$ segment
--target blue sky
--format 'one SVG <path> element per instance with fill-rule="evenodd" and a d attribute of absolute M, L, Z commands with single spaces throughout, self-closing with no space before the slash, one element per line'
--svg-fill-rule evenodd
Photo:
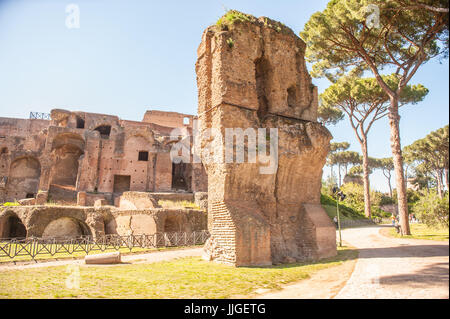
<path fill-rule="evenodd" d="M 313 13 L 325 8 L 327 1 L 285 0 L 274 1 L 250 0 L 231 1 L 227 0 L 158 1 L 146 0 L 0 0 L 0 116 L 27 118 L 30 111 L 48 112 L 53 108 L 59 108 L 117 115 L 122 119 L 141 120 L 147 108 L 195 114 L 197 107 L 197 93 L 195 71 L 196 52 L 204 29 L 215 22 L 227 9 L 235 9 L 258 16 L 268 16 L 289 26 L 298 34 Z M 401 112 L 401 131 L 402 145 L 406 145 L 436 129 L 448 124 L 449 84 L 448 59 L 441 63 L 436 60 L 423 65 L 410 83 L 421 83 L 431 90 L 428 96 L 419 104 L 405 107 Z M 369 135 L 369 155 L 375 157 L 390 157 L 389 130 L 387 120 L 382 120 L 375 124 Z M 351 143 L 351 150 L 360 151 L 360 147 L 346 119 L 330 129 L 336 141 L 347 141 Z M 80 10 L 80 29 L 70 29 L 66 27 L 66 6 L 71 3 L 77 4 Z M 385 178 L 377 171 L 371 176 L 372 187 L 386 192 Z M 329 85 L 328 80 L 314 79 L 320 93 Z M 330 172 L 325 168 L 324 177 Z"/>

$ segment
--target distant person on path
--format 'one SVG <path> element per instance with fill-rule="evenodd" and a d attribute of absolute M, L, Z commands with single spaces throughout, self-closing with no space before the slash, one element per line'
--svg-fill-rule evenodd
<path fill-rule="evenodd" d="M 396 219 L 394 215 L 392 215 L 391 218 L 392 226 L 396 227 L 395 226 L 396 222 Z"/>
<path fill-rule="evenodd" d="M 333 218 L 336 228 L 338 228 L 338 221 L 337 216 L 333 216 L 335 217 Z"/>
<path fill-rule="evenodd" d="M 395 222 L 394 226 L 397 233 L 398 234 L 400 233 L 402 236 L 403 234 L 401 227 L 401 226 L 398 219 L 396 218 L 395 217 Z"/>

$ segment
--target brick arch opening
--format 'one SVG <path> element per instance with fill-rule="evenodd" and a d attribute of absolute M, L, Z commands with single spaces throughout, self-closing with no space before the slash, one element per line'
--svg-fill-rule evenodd
<path fill-rule="evenodd" d="M 178 232 L 181 230 L 181 227 L 179 219 L 173 216 L 170 216 L 166 218 L 164 222 L 164 231 L 165 233 Z"/>
<path fill-rule="evenodd" d="M 70 217 L 60 217 L 48 223 L 43 232 L 42 235 L 43 238 L 74 238 L 82 236 L 90 236 L 91 232 L 89 228 L 86 223 L 78 219 Z"/>
<path fill-rule="evenodd" d="M 109 138 L 111 131 L 111 125 L 101 125 L 97 127 L 94 130 L 98 131 L 100 134 L 101 138 L 105 139 L 109 139 Z"/>
<path fill-rule="evenodd" d="M 77 180 L 79 164 L 79 160 L 80 156 L 85 153 L 77 146 L 72 144 L 64 144 L 54 150 L 55 161 L 51 171 L 51 184 L 60 185 L 71 186 L 75 186 Z"/>
<path fill-rule="evenodd" d="M 172 163 L 172 189 L 174 190 L 178 190 L 191 191 L 192 171 L 192 165 L 193 164 L 189 163 L 179 162 L 181 163 Z"/>
<path fill-rule="evenodd" d="M 0 238 L 25 238 L 27 235 L 27 230 L 21 219 L 16 214 L 12 212 L 8 212 L 0 218 Z"/>

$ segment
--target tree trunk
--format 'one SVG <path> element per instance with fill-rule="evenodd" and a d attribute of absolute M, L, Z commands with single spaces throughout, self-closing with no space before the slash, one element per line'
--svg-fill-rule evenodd
<path fill-rule="evenodd" d="M 406 166 L 405 171 L 405 179 L 406 189 L 408 185 L 408 166 Z"/>
<path fill-rule="evenodd" d="M 368 150 L 367 143 L 367 137 L 363 135 L 363 139 L 361 145 L 362 149 L 363 161 L 363 170 L 364 192 L 364 206 L 365 204 L 364 212 L 366 217 L 370 219 L 371 219 L 371 213 L 370 192 L 369 170 Z"/>
<path fill-rule="evenodd" d="M 389 173 L 388 182 L 389 190 L 389 194 L 392 199 L 393 196 L 392 191 L 391 178 L 390 174 Z"/>
<path fill-rule="evenodd" d="M 449 185 L 449 171 L 448 169 L 444 169 L 444 173 L 446 186 L 447 192 L 450 192 Z"/>
<path fill-rule="evenodd" d="M 441 170 L 437 170 L 436 173 L 437 186 L 437 190 L 439 198 L 443 198 L 443 191 L 442 174 Z"/>
<path fill-rule="evenodd" d="M 341 167 L 339 163 L 338 166 L 338 187 L 341 187 Z"/>
<path fill-rule="evenodd" d="M 388 116 L 390 128 L 390 133 L 391 149 L 393 157 L 394 169 L 396 179 L 396 183 L 398 203 L 398 209 L 400 221 L 400 225 L 404 235 L 411 235 L 410 231 L 408 213 L 408 209 L 406 191 L 406 185 L 404 176 L 402 152 L 401 148 L 399 123 L 400 119 L 398 112 L 398 96 L 391 98 L 389 112 Z"/>

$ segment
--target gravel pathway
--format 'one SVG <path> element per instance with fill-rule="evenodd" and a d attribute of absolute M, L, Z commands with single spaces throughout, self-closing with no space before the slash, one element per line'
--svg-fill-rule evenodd
<path fill-rule="evenodd" d="M 375 226 L 370 227 L 347 229 L 342 232 L 343 240 L 359 250 L 359 258 L 351 277 L 335 298 L 374 299 L 380 298 L 395 299 L 416 298 L 420 299 L 429 298 L 449 298 L 449 242 L 441 241 L 390 238 L 379 234 L 380 228 L 389 226 Z"/>

